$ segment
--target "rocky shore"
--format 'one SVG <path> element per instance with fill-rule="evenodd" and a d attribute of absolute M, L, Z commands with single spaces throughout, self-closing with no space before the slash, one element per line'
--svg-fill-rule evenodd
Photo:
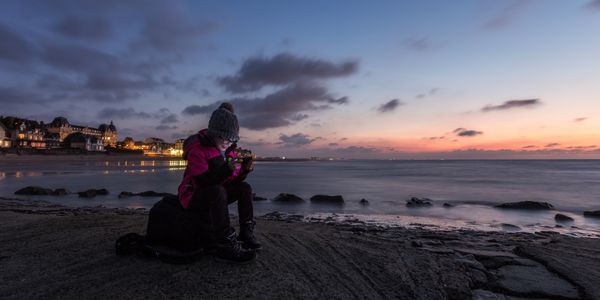
<path fill-rule="evenodd" d="M 255 261 L 246 265 L 232 265 L 221 262 L 211 256 L 204 256 L 194 263 L 187 265 L 170 265 L 154 259 L 137 256 L 119 257 L 114 254 L 114 243 L 117 237 L 128 232 L 144 233 L 147 219 L 147 209 L 72 208 L 38 201 L 0 198 L 0 299 L 144 298 L 262 298 L 316 298 L 473 299 L 600 299 L 600 240 L 570 237 L 550 232 L 523 233 L 461 231 L 436 231 L 424 229 L 385 228 L 357 222 L 334 222 L 329 219 L 307 219 L 302 216 L 273 213 L 260 217 L 256 233 L 265 246 Z"/>

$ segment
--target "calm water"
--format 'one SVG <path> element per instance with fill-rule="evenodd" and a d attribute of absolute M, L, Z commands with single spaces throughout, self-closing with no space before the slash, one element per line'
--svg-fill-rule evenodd
<path fill-rule="evenodd" d="M 501 228 L 501 223 L 508 223 L 527 228 L 553 228 L 555 224 L 553 217 L 556 212 L 520 212 L 495 209 L 490 205 L 505 202 L 529 200 L 551 202 L 559 211 L 573 216 L 575 229 L 600 231 L 600 221 L 581 217 L 582 210 L 600 210 L 600 160 L 519 160 L 515 161 L 319 161 L 297 162 L 259 162 L 247 181 L 252 184 L 257 195 L 270 199 L 283 192 L 295 194 L 307 200 L 316 194 L 342 195 L 347 203 L 342 206 L 328 206 L 311 204 L 287 205 L 267 201 L 255 202 L 255 208 L 258 214 L 274 211 L 307 214 L 322 213 L 351 214 L 355 217 L 414 222 L 413 217 L 423 217 L 434 223 L 496 227 Z M 185 167 L 185 161 L 122 160 L 118 161 L 70 162 L 31 162 L 19 164 L 0 164 L 0 196 L 14 197 L 13 192 L 24 186 L 35 185 L 51 188 L 66 188 L 72 191 L 79 191 L 91 188 L 107 188 L 111 194 L 90 199 L 81 199 L 73 195 L 63 197 L 39 196 L 30 198 L 50 201 L 72 206 L 150 207 L 159 199 L 134 197 L 118 200 L 117 195 L 122 191 L 140 192 L 147 190 L 175 193 Z M 405 200 L 413 196 L 431 198 L 435 204 L 432 208 L 408 209 L 405 205 Z M 369 206 L 362 206 L 357 203 L 362 197 L 369 201 Z M 444 202 L 455 204 L 454 208 L 449 209 L 441 207 Z M 235 213 L 235 205 L 230 210 Z"/>

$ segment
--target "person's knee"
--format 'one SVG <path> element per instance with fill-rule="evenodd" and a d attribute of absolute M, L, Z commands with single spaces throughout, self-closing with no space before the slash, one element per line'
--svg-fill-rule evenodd
<path fill-rule="evenodd" d="M 227 193 L 225 189 L 222 185 L 213 185 L 215 186 L 210 186 L 203 189 L 202 192 L 203 195 L 207 196 L 212 199 L 217 200 L 222 199 L 226 199 L 227 197 Z"/>

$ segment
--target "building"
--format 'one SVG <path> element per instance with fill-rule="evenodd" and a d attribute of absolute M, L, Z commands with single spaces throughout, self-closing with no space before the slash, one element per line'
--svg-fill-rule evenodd
<path fill-rule="evenodd" d="M 0 148 L 10 148 L 12 143 L 11 142 L 10 134 L 7 128 L 2 124 L 4 123 L 0 122 Z M 0 120 L 2 119 L 1 117 Z"/>
<path fill-rule="evenodd" d="M 105 149 L 102 140 L 97 137 L 93 136 L 87 135 L 81 132 L 75 132 L 66 137 L 63 142 L 66 147 L 71 148 L 75 148 L 82 149 L 88 151 L 104 151 Z"/>
<path fill-rule="evenodd" d="M 10 136 L 10 147 L 27 148 L 46 148 L 46 144 L 44 140 L 45 131 L 45 127 L 44 123 L 39 123 L 35 121 L 13 117 L 1 117 L 0 121 L 3 125 L 5 130 L 8 134 L 5 133 L 3 139 Z"/>
<path fill-rule="evenodd" d="M 112 121 L 108 124 L 102 124 L 97 128 L 87 127 L 83 126 L 71 125 L 65 117 L 56 117 L 47 127 L 47 131 L 50 133 L 55 133 L 59 135 L 59 141 L 62 142 L 69 136 L 74 133 L 81 133 L 86 136 L 93 137 L 101 141 L 104 146 L 116 147 L 118 137 L 117 130 Z"/>

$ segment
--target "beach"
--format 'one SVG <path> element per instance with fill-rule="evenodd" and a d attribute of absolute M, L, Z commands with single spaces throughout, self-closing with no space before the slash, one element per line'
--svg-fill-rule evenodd
<path fill-rule="evenodd" d="M 324 298 L 347 299 L 351 298 L 438 299 L 600 299 L 600 239 L 574 238 L 552 232 L 522 233 L 468 231 L 464 230 L 446 231 L 423 228 L 391 228 L 351 222 L 335 222 L 327 219 L 308 220 L 299 216 L 273 213 L 258 218 L 257 236 L 264 245 L 255 261 L 244 265 L 231 265 L 208 255 L 200 258 L 193 264 L 173 265 L 146 256 L 115 256 L 114 244 L 118 237 L 129 232 L 145 233 L 148 210 L 142 209 L 67 207 L 43 201 L 30 201 L 4 197 L 0 201 L 0 277 L 0 299 L 144 298 L 157 299 L 244 298 Z"/>

